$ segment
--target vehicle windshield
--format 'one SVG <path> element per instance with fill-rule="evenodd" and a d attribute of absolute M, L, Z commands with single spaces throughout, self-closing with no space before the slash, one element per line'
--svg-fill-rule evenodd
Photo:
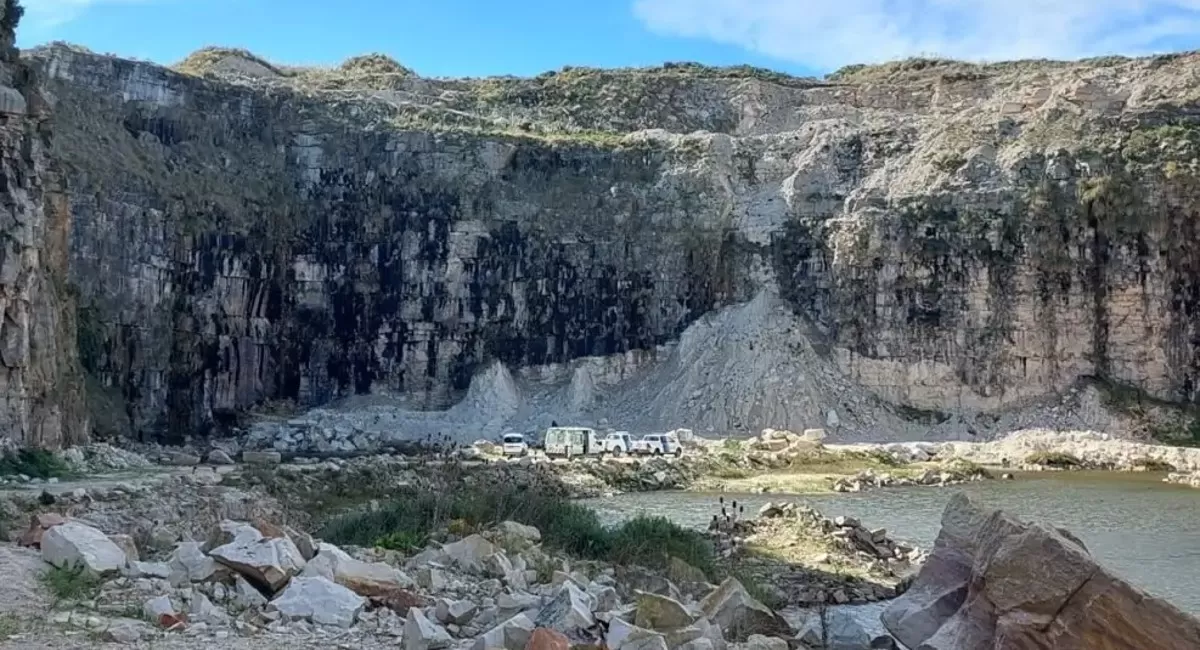
<path fill-rule="evenodd" d="M 503 438 L 503 442 L 506 443 L 516 444 L 523 443 L 524 439 L 522 435 L 505 435 Z"/>

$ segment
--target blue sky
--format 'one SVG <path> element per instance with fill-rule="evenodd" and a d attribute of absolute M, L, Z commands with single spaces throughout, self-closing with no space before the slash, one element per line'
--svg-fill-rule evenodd
<path fill-rule="evenodd" d="M 916 55 L 938 55 L 974 61 L 1037 57 L 1068 58 L 1115 53 L 1137 54 L 1200 48 L 1200 0 L 803 0 L 22 0 L 28 11 L 17 36 L 20 47 L 28 47 L 52 40 L 72 41 L 98 51 L 170 63 L 207 44 L 244 47 L 270 60 L 290 64 L 333 64 L 353 55 L 381 51 L 426 76 L 530 75 L 568 65 L 623 66 L 690 60 L 716 65 L 748 63 L 798 74 L 819 74 L 850 63 L 875 62 Z"/>

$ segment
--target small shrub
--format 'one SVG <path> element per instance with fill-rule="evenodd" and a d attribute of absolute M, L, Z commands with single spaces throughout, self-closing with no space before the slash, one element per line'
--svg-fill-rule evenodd
<path fill-rule="evenodd" d="M 722 448 L 729 451 L 740 451 L 742 448 L 742 441 L 736 439 L 731 438 L 725 439 L 722 443 Z"/>
<path fill-rule="evenodd" d="M 13 453 L 6 454 L 0 458 L 0 476 L 8 475 L 13 476 L 23 474 L 30 477 L 44 479 L 54 477 L 61 477 L 70 474 L 70 467 L 60 458 L 50 451 L 39 449 L 23 449 Z"/>
<path fill-rule="evenodd" d="M 56 600 L 85 600 L 95 597 L 101 585 L 100 579 L 89 571 L 83 565 L 73 567 L 69 566 L 60 567 L 52 566 L 40 575 L 40 579 Z"/>
<path fill-rule="evenodd" d="M 1035 452 L 1026 457 L 1025 462 L 1026 464 L 1060 468 L 1071 468 L 1082 467 L 1083 463 L 1075 456 L 1065 452 L 1042 451 Z"/>

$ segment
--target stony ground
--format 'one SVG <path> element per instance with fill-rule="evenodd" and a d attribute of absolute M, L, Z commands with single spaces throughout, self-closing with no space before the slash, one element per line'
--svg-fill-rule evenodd
<path fill-rule="evenodd" d="M 682 570 L 675 585 L 664 574 L 586 563 L 546 552 L 534 541 L 516 541 L 503 528 L 485 532 L 486 538 L 448 536 L 448 547 L 436 542 L 416 556 L 366 549 L 318 546 L 314 557 L 310 536 L 294 528 L 316 522 L 296 510 L 313 506 L 316 489 L 343 497 L 344 485 L 369 490 L 397 484 L 418 484 L 445 470 L 448 462 L 382 457 L 273 466 L 206 466 L 146 471 L 134 479 L 106 476 L 8 486 L 9 534 L 17 534 L 30 513 L 60 513 L 69 521 L 38 519 L 41 550 L 10 544 L 0 545 L 0 648 L 142 647 L 321 648 L 395 647 L 408 635 L 410 599 L 423 600 L 438 639 L 449 629 L 452 641 L 418 649 L 471 648 L 479 636 L 514 613 L 497 611 L 498 604 L 518 602 L 541 625 L 553 625 L 533 615 L 552 610 L 568 584 L 579 590 L 593 618 L 629 617 L 628 624 L 655 626 L 637 589 L 662 592 L 654 607 L 681 608 L 691 626 L 735 614 L 704 610 L 704 601 L 717 587 Z M 357 621 L 347 628 L 309 622 L 310 615 L 280 614 L 285 589 L 275 590 L 273 604 L 246 606 L 233 585 L 265 579 L 264 569 L 235 561 L 227 565 L 214 538 L 236 547 L 243 534 L 260 541 L 246 542 L 248 554 L 268 542 L 281 550 L 269 563 L 297 576 L 289 584 L 299 586 L 301 577 L 331 575 L 330 584 L 348 588 L 335 596 L 349 599 Z M 464 485 L 522 481 L 533 489 L 552 484 L 566 490 L 552 464 L 526 462 L 477 463 L 456 469 Z M 830 571 L 828 586 L 814 579 L 823 572 L 793 572 L 788 579 L 808 576 L 808 586 L 822 585 L 821 602 L 868 602 L 895 595 L 896 574 L 886 568 L 875 575 L 882 588 L 860 591 L 869 570 L 851 580 Z M 56 595 L 46 577 L 64 556 L 93 568 L 104 580 L 77 596 Z M 844 566 L 869 563 L 854 546 L 838 547 L 843 528 L 810 513 L 804 521 L 812 535 L 823 536 Z M 718 548 L 733 548 L 741 538 L 773 527 L 766 519 L 760 525 L 749 519 L 711 533 Z M 780 624 L 781 618 L 759 603 L 746 615 L 763 634 L 790 635 L 803 632 Z M 469 603 L 480 612 L 472 623 L 456 626 L 439 617 L 437 603 Z M 166 630 L 164 618 L 146 620 L 150 601 L 165 595 L 173 616 L 190 617 L 181 629 Z M 788 587 L 767 586 L 766 596 L 785 604 L 812 606 L 818 602 L 816 593 L 800 598 Z M 198 561 L 218 568 L 212 579 L 187 580 Z M 646 463 L 657 474 L 688 463 L 663 459 Z M 695 647 L 668 634 L 670 649 L 709 650 L 709 646 Z M 342 558 L 329 573 L 317 569 L 323 558 Z M 356 592 L 370 595 L 371 606 L 355 609 Z M 120 569 L 104 566 L 106 553 L 118 553 Z M 290 569 L 283 557 L 297 553 L 307 556 Z M 381 575 L 394 582 L 381 594 L 375 581 Z M 327 593 L 320 607 L 337 609 Z M 625 460 L 610 464 L 618 469 L 637 465 Z M 77 537 L 79 530 L 93 530 L 95 538 Z M 187 548 L 203 548 L 204 555 L 187 555 Z M 366 584 L 346 571 L 371 576 Z M 736 602 L 758 602 L 746 593 Z M 607 634 L 590 628 L 575 634 Z M 588 476 L 609 476 L 593 467 Z M 364 486 L 365 476 L 374 476 L 376 483 Z M 209 540 L 189 547 L 188 539 Z M 427 578 L 431 570 L 444 578 Z"/>

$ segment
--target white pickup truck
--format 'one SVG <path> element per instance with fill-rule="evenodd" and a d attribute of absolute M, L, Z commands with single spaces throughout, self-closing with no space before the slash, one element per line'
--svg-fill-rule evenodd
<path fill-rule="evenodd" d="M 633 446 L 633 442 L 629 433 L 621 431 L 610 433 L 602 440 L 602 447 L 604 452 L 615 456 L 619 456 L 630 453 Z"/>
<path fill-rule="evenodd" d="M 679 458 L 683 452 L 682 447 L 676 438 L 668 434 L 647 434 L 642 439 L 633 442 L 631 453 L 637 455 L 649 455 L 653 456 L 672 455 Z"/>

